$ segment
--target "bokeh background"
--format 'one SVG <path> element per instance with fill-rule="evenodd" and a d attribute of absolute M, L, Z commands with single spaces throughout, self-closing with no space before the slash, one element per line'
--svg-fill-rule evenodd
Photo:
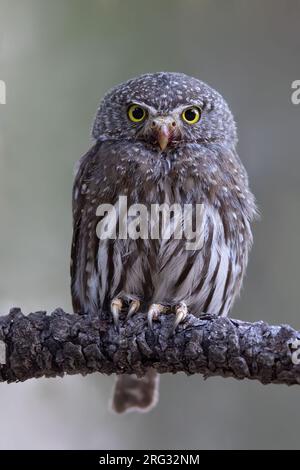
<path fill-rule="evenodd" d="M 74 163 L 91 144 L 90 127 L 99 100 L 108 88 L 130 77 L 149 71 L 182 71 L 208 82 L 226 97 L 237 119 L 240 140 L 239 152 L 246 167 L 262 214 L 261 220 L 254 228 L 255 242 L 242 296 L 235 306 L 232 316 L 252 321 L 261 319 L 273 323 L 288 323 L 300 329 L 299 299 L 300 233 L 300 164 L 299 143 L 300 106 L 291 104 L 291 82 L 300 78 L 299 58 L 300 52 L 300 0 L 252 0 L 168 0 L 87 0 L 0 0 L 0 78 L 7 84 L 7 105 L 0 105 L 0 311 L 4 315 L 11 306 L 20 306 L 27 312 L 43 309 L 51 310 L 58 306 L 71 311 L 69 288 L 69 258 L 71 234 L 71 193 Z M 189 449 L 252 448 L 300 448 L 300 387 L 264 386 L 254 382 L 215 378 L 204 381 L 201 376 L 190 377 L 180 375 L 162 377 L 160 403 L 149 415 L 114 416 L 106 408 L 114 378 L 99 375 L 34 380 L 21 384 L 0 384 L 1 421 L 0 449 L 86 449 L 185 448 Z"/>

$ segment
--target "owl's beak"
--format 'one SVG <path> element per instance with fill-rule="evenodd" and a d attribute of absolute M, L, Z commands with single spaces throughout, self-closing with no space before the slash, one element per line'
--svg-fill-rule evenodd
<path fill-rule="evenodd" d="M 165 150 L 172 139 L 174 135 L 174 131 L 176 130 L 176 122 L 168 117 L 154 119 L 151 126 L 154 133 L 156 137 L 157 142 L 161 150 L 163 151 Z"/>
<path fill-rule="evenodd" d="M 157 140 L 161 150 L 164 151 L 168 145 L 171 135 L 169 127 L 167 124 L 163 124 L 158 130 L 157 136 Z"/>

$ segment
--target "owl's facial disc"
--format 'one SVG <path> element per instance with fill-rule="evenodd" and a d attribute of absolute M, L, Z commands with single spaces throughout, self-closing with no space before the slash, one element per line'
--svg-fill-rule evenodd
<path fill-rule="evenodd" d="M 127 107 L 127 116 L 136 129 L 136 137 L 152 145 L 159 147 L 162 152 L 166 151 L 168 147 L 173 147 L 178 144 L 189 141 L 189 133 L 187 128 L 195 125 L 201 120 L 201 108 L 196 105 L 181 105 L 162 114 L 160 111 L 151 106 L 144 103 L 134 102 Z"/>

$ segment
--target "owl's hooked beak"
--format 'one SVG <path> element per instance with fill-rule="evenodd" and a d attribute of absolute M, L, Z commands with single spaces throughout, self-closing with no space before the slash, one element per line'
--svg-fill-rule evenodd
<path fill-rule="evenodd" d="M 175 136 L 177 124 L 174 118 L 168 117 L 159 117 L 154 119 L 151 125 L 151 128 L 153 132 L 157 142 L 161 150 L 164 151 Z"/>

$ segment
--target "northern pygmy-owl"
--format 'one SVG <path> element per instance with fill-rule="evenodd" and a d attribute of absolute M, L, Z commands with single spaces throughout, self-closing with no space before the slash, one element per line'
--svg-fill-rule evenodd
<path fill-rule="evenodd" d="M 109 309 L 117 326 L 120 312 L 127 311 L 132 322 L 138 310 L 146 311 L 150 325 L 163 314 L 174 311 L 176 328 L 188 313 L 198 316 L 204 313 L 226 316 L 240 290 L 252 241 L 250 224 L 256 212 L 254 197 L 249 189 L 247 174 L 236 152 L 237 136 L 235 123 L 231 111 L 221 95 L 203 82 L 180 73 L 154 73 L 140 76 L 117 86 L 107 93 L 100 105 L 94 123 L 92 134 L 95 142 L 91 149 L 80 160 L 73 190 L 73 204 L 72 289 L 74 311 L 98 314 L 103 309 Z M 201 222 L 203 237 L 201 248 L 186 250 L 186 240 L 173 238 L 101 239 L 97 235 L 97 226 L 100 216 L 96 214 L 98 206 L 109 203 L 116 206 L 119 196 L 126 196 L 129 204 L 142 203 L 148 207 L 152 204 L 201 204 L 203 208 Z M 118 412 L 134 409 L 150 409 L 157 395 L 157 376 L 152 370 L 142 379 L 126 375 L 118 376 L 112 407 Z"/>

